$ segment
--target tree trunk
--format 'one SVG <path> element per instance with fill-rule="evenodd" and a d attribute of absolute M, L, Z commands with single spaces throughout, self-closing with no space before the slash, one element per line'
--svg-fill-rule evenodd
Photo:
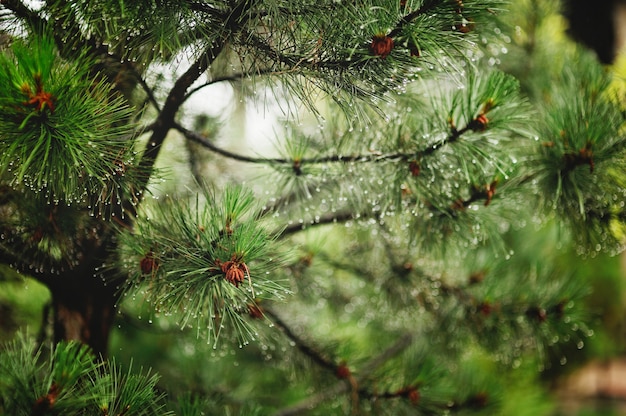
<path fill-rule="evenodd" d="M 38 277 L 49 289 L 51 293 L 53 318 L 53 334 L 54 342 L 74 340 L 89 345 L 97 357 L 106 358 L 108 351 L 109 337 L 115 317 L 116 304 L 119 298 L 119 277 L 115 279 L 115 269 L 99 270 L 118 244 L 107 228 L 107 224 L 96 220 L 92 225 L 93 235 L 83 240 L 75 239 L 76 246 L 83 250 L 76 250 L 74 258 L 83 260 L 75 263 L 73 267 L 69 267 L 59 274 L 48 274 Z"/>
<path fill-rule="evenodd" d="M 115 287 L 105 284 L 101 278 L 83 275 L 72 275 L 70 276 L 56 276 L 55 281 L 48 283 L 52 297 L 54 343 L 65 340 L 76 340 L 90 346 L 95 354 L 100 357 L 107 357 L 109 337 L 115 315 L 115 305 L 118 298 Z"/>

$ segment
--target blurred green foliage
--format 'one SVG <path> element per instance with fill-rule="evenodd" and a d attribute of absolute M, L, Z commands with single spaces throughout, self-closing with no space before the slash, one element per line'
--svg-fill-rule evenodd
<path fill-rule="evenodd" d="M 44 316 L 46 306 L 50 301 L 50 295 L 48 289 L 36 280 L 17 273 L 7 266 L 0 265 L 0 344 L 13 338 L 18 330 L 28 329 L 31 334 L 38 334 L 42 329 L 42 325 L 45 321 Z"/>

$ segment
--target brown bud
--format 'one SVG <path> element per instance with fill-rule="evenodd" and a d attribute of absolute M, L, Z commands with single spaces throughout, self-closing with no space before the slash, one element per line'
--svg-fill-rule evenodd
<path fill-rule="evenodd" d="M 347 365 L 344 363 L 342 363 L 337 367 L 336 372 L 336 376 L 340 379 L 346 379 L 350 377 L 351 376 L 351 372 Z"/>
<path fill-rule="evenodd" d="M 487 127 L 489 120 L 486 116 L 485 114 L 480 114 L 474 119 L 469 123 L 469 128 L 474 131 L 484 131 Z"/>
<path fill-rule="evenodd" d="M 154 253 L 150 250 L 140 261 L 140 267 L 142 274 L 147 275 L 151 274 L 156 270 L 158 266 L 157 261 L 154 257 Z"/>
<path fill-rule="evenodd" d="M 388 36 L 382 34 L 378 34 L 373 36 L 372 41 L 370 46 L 370 50 L 373 55 L 378 56 L 384 59 L 390 54 L 394 46 L 394 42 L 392 38 Z"/>
<path fill-rule="evenodd" d="M 487 301 L 483 301 L 478 307 L 478 311 L 484 316 L 488 316 L 492 313 L 493 309 L 493 307 L 491 303 Z"/>
<path fill-rule="evenodd" d="M 418 404 L 419 401 L 421 396 L 419 391 L 415 388 L 412 388 L 408 390 L 407 397 L 411 403 L 415 405 Z"/>
<path fill-rule="evenodd" d="M 247 305 L 248 307 L 248 312 L 250 317 L 254 319 L 261 319 L 264 315 L 263 310 L 259 304 L 255 302 Z"/>

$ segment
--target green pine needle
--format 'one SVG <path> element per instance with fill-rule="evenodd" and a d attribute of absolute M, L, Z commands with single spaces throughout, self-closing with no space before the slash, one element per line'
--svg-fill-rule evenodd
<path fill-rule="evenodd" d="M 151 216 L 138 218 L 135 232 L 124 236 L 126 250 L 122 257 L 123 267 L 130 274 L 129 289 L 143 283 L 141 287 L 157 312 L 179 316 L 181 325 L 199 325 L 199 332 L 206 331 L 209 341 L 216 342 L 224 328 L 229 328 L 242 344 L 256 338 L 255 332 L 250 325 L 249 310 L 259 299 L 281 299 L 286 292 L 280 282 L 273 280 L 272 271 L 281 266 L 280 254 L 275 246 L 273 237 L 264 229 L 255 216 L 258 211 L 252 194 L 240 187 L 228 188 L 219 197 L 212 192 L 206 191 L 192 202 L 181 200 L 168 200 L 158 205 Z"/>
<path fill-rule="evenodd" d="M 101 189 L 115 182 L 121 187 L 120 167 L 132 163 L 133 125 L 128 123 L 131 112 L 120 98 L 115 97 L 103 81 L 94 80 L 91 70 L 91 61 L 83 56 L 71 62 L 64 61 L 57 53 L 52 38 L 44 37 L 14 43 L 11 51 L 5 51 L 0 58 L 0 169 L 13 175 L 13 184 L 22 184 L 36 192 L 44 194 L 52 201 L 70 203 L 87 200 L 89 195 L 98 194 Z"/>

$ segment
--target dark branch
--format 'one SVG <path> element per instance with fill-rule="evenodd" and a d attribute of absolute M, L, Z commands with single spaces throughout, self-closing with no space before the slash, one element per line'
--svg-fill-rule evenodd
<path fill-rule="evenodd" d="M 233 33 L 238 31 L 248 18 L 247 11 L 253 4 L 255 0 L 242 0 L 230 12 L 224 23 L 226 29 L 222 36 L 203 52 L 200 56 L 174 84 L 153 126 L 152 135 L 148 141 L 139 166 L 141 170 L 147 173 L 145 182 L 141 184 L 141 191 L 145 189 L 157 157 L 169 130 L 175 126 L 175 116 L 185 100 L 185 95 L 191 86 L 208 68 L 224 48 L 228 39 Z"/>
<path fill-rule="evenodd" d="M 259 158 L 251 157 L 232 152 L 218 147 L 210 141 L 200 134 L 189 130 L 183 127 L 177 123 L 173 122 L 171 126 L 182 134 L 189 140 L 195 142 L 216 153 L 234 160 L 251 163 L 293 163 L 285 159 L 269 158 Z"/>
<path fill-rule="evenodd" d="M 301 338 L 293 332 L 289 326 L 270 309 L 264 308 L 263 310 L 265 314 L 290 340 L 294 342 L 297 348 L 305 355 L 318 365 L 323 368 L 331 371 L 336 372 L 339 366 L 331 360 L 323 355 L 322 353 L 307 343 Z"/>
<path fill-rule="evenodd" d="M 208 3 L 195 1 L 189 2 L 189 7 L 192 11 L 205 13 L 213 17 L 223 20 L 227 18 L 227 16 L 225 12 L 221 10 L 215 8 Z"/>
<path fill-rule="evenodd" d="M 22 2 L 18 0 L 0 0 L 0 4 L 9 10 L 13 12 L 16 17 L 26 20 L 31 26 L 32 29 L 38 28 L 42 28 L 45 21 L 36 13 L 29 8 Z"/>
<path fill-rule="evenodd" d="M 453 129 L 451 133 L 444 139 L 427 147 L 421 151 L 413 152 L 397 152 L 385 154 L 374 153 L 357 155 L 333 155 L 311 158 L 304 158 L 298 161 L 301 167 L 304 164 L 343 163 L 357 163 L 378 162 L 391 160 L 400 161 L 406 161 L 416 157 L 430 155 L 441 149 L 444 145 L 454 143 L 466 133 L 470 131 L 477 131 L 475 124 L 475 120 L 473 120 L 460 130 Z M 177 123 L 173 122 L 171 126 L 181 133 L 189 140 L 193 141 L 214 152 L 221 155 L 238 161 L 250 163 L 257 163 L 282 164 L 293 165 L 294 159 L 278 158 L 267 158 L 246 156 L 228 151 L 217 146 L 198 133 L 187 129 Z"/>
<path fill-rule="evenodd" d="M 275 233 L 281 237 L 285 237 L 308 229 L 313 226 L 327 225 L 330 224 L 341 223 L 352 220 L 356 218 L 366 218 L 367 216 L 363 214 L 359 214 L 349 211 L 344 212 L 334 213 L 320 217 L 319 220 L 307 225 L 298 223 L 291 225 L 285 228 L 282 231 Z"/>
<path fill-rule="evenodd" d="M 380 366 L 390 359 L 399 354 L 412 344 L 413 340 L 413 335 L 409 334 L 405 334 L 392 345 L 377 356 L 368 361 L 363 367 L 359 369 L 355 382 L 360 383 L 369 378 L 372 373 Z M 346 392 L 351 388 L 350 384 L 343 382 L 338 382 L 333 386 L 322 392 L 314 396 L 304 400 L 294 405 L 278 411 L 275 416 L 285 416 L 294 415 L 306 412 L 318 405 L 323 401 L 328 400 Z"/>
<path fill-rule="evenodd" d="M 432 0 L 426 2 L 418 9 L 404 16 L 398 23 L 395 28 L 391 30 L 387 36 L 392 38 L 396 36 L 401 33 L 405 26 L 406 26 L 416 19 L 429 11 L 435 7 L 437 3 L 441 3 L 441 1 Z"/>
<path fill-rule="evenodd" d="M 190 90 L 188 92 L 185 97 L 185 101 L 195 93 L 202 89 L 215 84 L 222 82 L 236 82 L 251 78 L 253 74 L 248 72 L 239 73 L 211 78 L 209 81 Z M 254 70 L 254 76 L 267 75 L 278 74 L 281 72 L 277 72 L 271 69 L 266 69 L 262 70 Z"/>

